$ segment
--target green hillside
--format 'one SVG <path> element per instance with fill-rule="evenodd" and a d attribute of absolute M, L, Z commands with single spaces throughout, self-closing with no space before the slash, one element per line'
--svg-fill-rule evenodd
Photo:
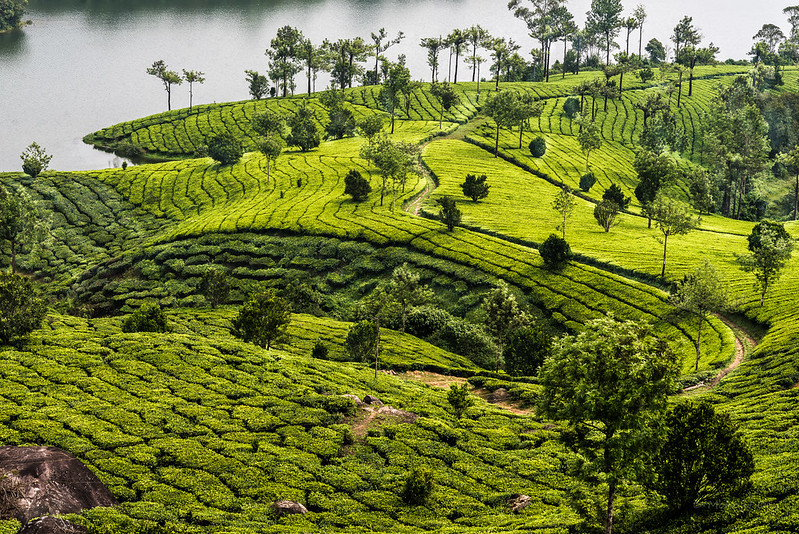
<path fill-rule="evenodd" d="M 661 502 L 649 502 L 639 486 L 622 488 L 619 528 L 628 532 L 795 532 L 799 527 L 799 453 L 796 421 L 799 374 L 799 259 L 794 257 L 761 308 L 753 277 L 737 268 L 753 224 L 705 214 L 698 229 L 669 240 L 666 280 L 659 279 L 663 248 L 635 200 L 608 234 L 594 222 L 593 207 L 613 182 L 631 196 L 637 181 L 631 162 L 644 115 L 634 105 L 663 80 L 644 85 L 630 76 L 620 99 L 598 104 L 604 146 L 591 157 L 598 184 L 578 201 L 565 233 L 577 258 L 559 272 L 545 268 L 537 249 L 560 222 L 550 204 L 562 183 L 577 188 L 584 162 L 573 124 L 560 110 L 579 82 L 598 76 L 588 73 L 544 83 L 503 84 L 503 89 L 533 93 L 544 102 L 544 112 L 531 132 L 507 131 L 500 132 L 500 157 L 493 156 L 494 122 L 479 113 L 492 85 L 465 83 L 456 85 L 461 101 L 446 114 L 440 131 L 438 106 L 424 83 L 398 111 L 395 139 L 422 144 L 423 172 L 381 200 L 381 176 L 359 153 L 362 137 L 325 142 L 309 153 L 287 148 L 267 176 L 265 158 L 255 148 L 250 119 L 265 108 L 290 115 L 305 97 L 196 106 L 115 125 L 85 137 L 89 143 L 145 155 L 155 162 L 92 172 L 47 172 L 35 179 L 14 173 L 0 174 L 1 184 L 30 194 L 51 218 L 52 232 L 45 246 L 19 257 L 20 270 L 41 282 L 54 305 L 42 329 L 16 347 L 0 347 L 1 434 L 5 444 L 47 444 L 67 449 L 89 465 L 122 503 L 119 509 L 87 511 L 81 521 L 136 532 L 366 532 L 576 532 L 580 509 L 602 492 L 566 474 L 578 458 L 561 443 L 559 427 L 524 408 L 513 412 L 478 399 L 460 421 L 452 415 L 445 391 L 395 374 L 413 370 L 440 374 L 445 382 L 468 379 L 473 388 L 507 389 L 516 401 L 536 401 L 540 387 L 534 377 L 515 378 L 415 337 L 385 328 L 378 378 L 369 362 L 351 362 L 343 343 L 362 299 L 406 262 L 433 291 L 442 310 L 464 322 L 479 322 L 481 297 L 501 280 L 509 284 L 537 320 L 558 332 L 580 332 L 587 321 L 607 315 L 646 322 L 683 357 L 683 384 L 707 381 L 730 365 L 730 373 L 716 386 L 695 390 L 740 424 L 756 457 L 751 494 L 683 519 L 667 519 Z M 674 309 L 668 287 L 708 259 L 714 263 L 734 298 L 738 313 L 729 319 L 766 334 L 735 368 L 736 332 L 715 315 L 703 326 L 699 370 L 692 369 L 697 319 Z M 270 352 L 232 337 L 230 321 L 251 288 L 267 286 L 285 289 L 307 283 L 318 297 L 315 314 L 295 313 L 287 339 Z M 738 66 L 698 67 L 694 91 L 675 112 L 689 141 L 680 166 L 701 164 L 701 119 L 715 88 L 748 69 Z M 123 334 L 120 317 L 153 300 L 165 308 L 175 329 L 170 334 Z M 229 305 L 212 311 L 199 290 L 202 273 L 212 264 L 226 268 L 236 283 Z M 196 155 L 212 134 L 234 133 L 250 151 L 228 167 Z M 436 488 L 425 506 L 404 505 L 399 495 L 409 471 L 420 464 L 433 468 Z M 379 113 L 378 87 L 347 89 L 347 105 L 358 118 Z M 476 204 L 461 195 L 460 184 L 469 173 L 487 175 L 491 194 Z M 355 169 L 369 180 L 373 192 L 360 204 L 343 195 L 345 175 Z M 437 198 L 457 197 L 463 224 L 450 232 L 437 219 Z M 386 405 L 415 414 L 378 417 L 344 395 L 377 395 Z M 294 499 L 309 508 L 306 515 L 277 518 L 268 506 L 278 499 Z M 526 144 L 540 134 L 547 140 L 546 156 L 532 159 Z M 531 496 L 531 505 L 517 515 L 506 503 L 516 493 Z M 327 360 L 313 360 L 309 354 L 319 339 L 331 348 Z M 310 99 L 319 125 L 325 125 L 327 113 L 315 97 Z M 686 199 L 687 184 L 676 183 L 670 192 Z M 786 85 L 796 84 L 799 71 L 787 70 Z M 798 238 L 799 225 L 785 225 Z"/>

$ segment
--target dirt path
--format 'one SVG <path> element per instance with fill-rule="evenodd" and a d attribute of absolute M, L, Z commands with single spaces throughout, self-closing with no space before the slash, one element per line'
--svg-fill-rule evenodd
<path fill-rule="evenodd" d="M 452 132 L 442 137 L 436 137 L 429 141 L 421 145 L 420 150 L 424 150 L 427 145 L 435 141 L 445 139 L 463 140 L 472 131 L 476 128 L 485 123 L 488 119 L 484 117 L 478 117 L 462 125 Z M 405 211 L 417 216 L 423 204 L 429 195 L 435 188 L 435 182 L 426 168 L 422 167 L 427 183 L 424 190 L 405 207 Z"/>
<path fill-rule="evenodd" d="M 412 380 L 436 387 L 446 389 L 451 385 L 459 385 L 467 383 L 467 379 L 429 372 L 417 371 L 412 371 L 397 375 L 401 378 L 408 380 Z M 479 388 L 471 388 L 471 393 L 485 400 L 489 403 L 513 413 L 521 415 L 530 415 L 534 411 L 524 408 L 507 398 L 503 398 L 497 399 L 495 394 L 488 390 Z"/>
<path fill-rule="evenodd" d="M 715 315 L 733 331 L 735 338 L 736 347 L 734 359 L 708 383 L 703 382 L 690 387 L 683 390 L 683 392 L 695 392 L 699 390 L 711 389 L 717 386 L 724 378 L 738 367 L 743 361 L 748 353 L 758 345 L 757 340 L 738 325 L 726 317 L 719 314 Z"/>

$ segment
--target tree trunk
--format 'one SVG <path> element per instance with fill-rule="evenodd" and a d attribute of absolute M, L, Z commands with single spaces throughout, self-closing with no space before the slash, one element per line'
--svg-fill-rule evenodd
<path fill-rule="evenodd" d="M 377 333 L 377 337 L 375 345 L 375 382 L 377 379 L 378 367 L 379 357 L 380 335 L 380 317 L 378 316 L 374 319 L 376 319 Z"/>
<path fill-rule="evenodd" d="M 614 517 L 614 508 L 616 488 L 616 481 L 610 481 L 608 489 L 608 500 L 606 513 L 605 530 L 605 534 L 612 534 L 613 521 Z"/>
<path fill-rule="evenodd" d="M 392 179 L 392 204 L 391 211 L 393 215 L 395 213 L 396 193 L 396 180 L 393 176 Z"/>
<path fill-rule="evenodd" d="M 568 41 L 566 37 L 564 37 L 564 59 L 562 73 L 562 79 L 565 79 L 566 67 L 565 63 L 567 51 L 567 47 Z"/>
<path fill-rule="evenodd" d="M 678 86 L 678 95 L 677 104 L 678 110 L 681 106 L 681 102 L 682 84 L 682 76 L 680 76 L 680 80 Z"/>
<path fill-rule="evenodd" d="M 459 50 L 456 50 L 455 59 L 454 83 L 457 84 L 458 71 L 459 61 Z"/>
<path fill-rule="evenodd" d="M 698 365 L 700 360 L 700 353 L 701 341 L 702 327 L 704 320 L 704 316 L 700 311 L 699 316 L 699 325 L 697 338 L 696 345 L 696 352 L 695 371 L 699 370 L 698 369 Z"/>
<path fill-rule="evenodd" d="M 519 147 L 520 151 L 522 149 L 523 139 L 524 124 L 523 123 L 518 127 L 520 128 L 519 137 Z"/>
<path fill-rule="evenodd" d="M 667 243 L 668 234 L 664 234 L 664 247 L 663 258 L 662 267 L 661 278 L 664 278 L 665 276 L 666 261 Z"/>
<path fill-rule="evenodd" d="M 797 213 L 799 210 L 799 174 L 797 174 L 796 179 L 795 188 L 794 209 L 793 220 L 797 220 Z"/>
<path fill-rule="evenodd" d="M 472 82 L 475 82 L 475 80 L 477 68 L 476 54 L 477 42 L 475 41 L 473 48 L 473 57 L 472 55 L 474 62 L 472 68 Z"/>
<path fill-rule="evenodd" d="M 620 74 L 619 90 L 620 96 L 620 98 L 623 91 L 623 84 L 624 76 L 624 72 L 623 70 Z"/>
<path fill-rule="evenodd" d="M 692 93 L 693 75 L 694 69 L 693 64 L 690 69 L 689 78 L 689 90 L 688 97 L 692 97 Z"/>
<path fill-rule="evenodd" d="M 639 55 L 639 60 L 642 59 L 642 37 L 643 25 L 642 23 L 639 27 L 639 50 L 638 57 Z"/>
<path fill-rule="evenodd" d="M 193 106 L 193 88 L 191 82 L 190 85 L 190 105 L 189 107 L 190 111 Z"/>
<path fill-rule="evenodd" d="M 392 106 L 391 123 L 391 134 L 394 134 L 395 126 L 395 113 L 393 108 Z"/>
<path fill-rule="evenodd" d="M 169 86 L 167 87 L 168 103 L 168 111 L 171 111 L 171 87 Z"/>
<path fill-rule="evenodd" d="M 406 312 L 406 308 L 407 304 L 403 299 L 402 306 L 402 314 L 401 333 L 405 333 Z"/>

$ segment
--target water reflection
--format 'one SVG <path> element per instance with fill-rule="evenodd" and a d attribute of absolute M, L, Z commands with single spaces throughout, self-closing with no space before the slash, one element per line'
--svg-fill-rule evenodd
<path fill-rule="evenodd" d="M 321 3 L 321 0 L 172 0 L 29 0 L 29 11 L 50 14 L 79 12 L 83 11 L 99 17 L 156 11 L 160 13 L 168 12 L 191 13 L 224 12 L 239 11 L 243 13 L 262 13 L 266 10 L 288 6 L 294 6 L 300 9 L 304 6 L 311 6 Z"/>
<path fill-rule="evenodd" d="M 7 55 L 13 55 L 21 53 L 26 48 L 26 36 L 24 30 L 15 30 L 10 32 L 0 33 L 0 56 Z"/>

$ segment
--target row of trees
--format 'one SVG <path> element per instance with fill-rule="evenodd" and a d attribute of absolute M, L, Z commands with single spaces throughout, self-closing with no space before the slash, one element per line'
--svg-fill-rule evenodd
<path fill-rule="evenodd" d="M 154 76 L 161 81 L 167 94 L 168 110 L 171 110 L 171 101 L 172 89 L 174 85 L 181 85 L 185 80 L 189 85 L 190 104 L 189 109 L 193 104 L 193 87 L 194 83 L 204 84 L 205 80 L 205 72 L 183 69 L 182 75 L 175 71 L 169 69 L 163 60 L 157 60 L 152 65 L 146 69 L 147 74 Z"/>

